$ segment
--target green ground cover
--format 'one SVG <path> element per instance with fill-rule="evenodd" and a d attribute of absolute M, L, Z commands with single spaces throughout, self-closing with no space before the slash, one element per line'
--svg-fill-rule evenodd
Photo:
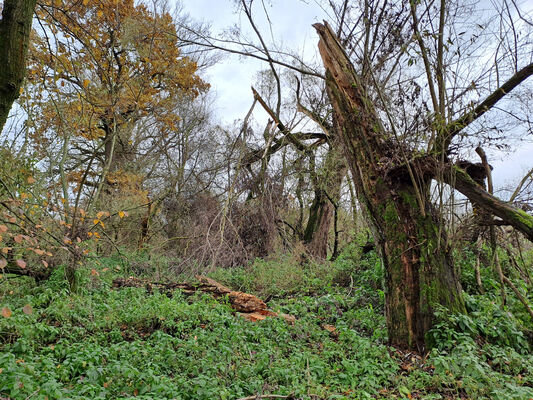
<path fill-rule="evenodd" d="M 285 258 L 267 261 L 259 260 L 247 268 L 214 271 L 212 277 L 236 289 L 251 292 L 268 300 L 269 308 L 297 317 L 292 325 L 280 317 L 252 323 L 239 316 L 223 301 L 217 301 L 207 294 L 186 296 L 178 291 L 171 293 L 148 292 L 143 288 L 111 289 L 112 278 L 132 273 L 114 258 L 103 259 L 80 271 L 81 290 L 69 294 L 62 269 L 56 270 L 51 279 L 38 285 L 28 279 L 3 279 L 0 285 L 0 307 L 11 310 L 10 317 L 0 317 L 0 397 L 15 399 L 236 399 L 259 394 L 285 395 L 294 399 L 444 399 L 448 398 L 479 399 L 533 399 L 533 359 L 527 315 L 502 311 L 496 300 L 498 289 L 483 294 L 466 294 L 469 315 L 448 315 L 444 309 L 440 313 L 441 321 L 432 332 L 437 346 L 425 358 L 386 346 L 380 260 L 373 253 L 363 257 L 342 257 L 333 264 L 308 265 Z M 326 324 L 336 326 L 333 334 L 322 327 Z M 521 308 L 519 304 L 510 303 L 509 307 Z"/>

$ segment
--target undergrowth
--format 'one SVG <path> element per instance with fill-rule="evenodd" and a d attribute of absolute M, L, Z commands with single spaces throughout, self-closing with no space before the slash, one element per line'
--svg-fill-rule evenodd
<path fill-rule="evenodd" d="M 69 294 L 62 269 L 57 269 L 49 280 L 39 285 L 25 279 L 3 280 L 0 285 L 0 305 L 13 311 L 9 318 L 0 317 L 0 396 L 17 399 L 233 399 L 262 394 L 286 395 L 294 399 L 444 399 L 448 398 L 489 399 L 533 399 L 533 359 L 524 321 L 500 309 L 491 290 L 483 294 L 466 294 L 469 315 L 450 315 L 444 309 L 438 312 L 440 323 L 430 332 L 437 346 L 425 357 L 388 347 L 385 327 L 381 262 L 373 252 L 363 256 L 350 249 L 332 264 L 312 264 L 297 262 L 290 258 L 258 260 L 246 268 L 213 271 L 212 277 L 235 289 L 253 293 L 269 300 L 269 309 L 297 317 L 292 325 L 280 317 L 252 323 L 239 316 L 223 301 L 218 301 L 207 295 L 186 296 L 177 291 L 170 295 L 133 288 L 111 289 L 112 278 L 131 274 L 130 270 L 113 258 L 102 259 L 80 272 L 80 291 Z M 336 327 L 335 333 L 323 328 L 328 325 Z"/>

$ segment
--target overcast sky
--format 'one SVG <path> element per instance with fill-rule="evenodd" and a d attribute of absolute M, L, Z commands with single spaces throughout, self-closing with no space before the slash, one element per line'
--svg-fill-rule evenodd
<path fill-rule="evenodd" d="M 216 107 L 222 120 L 229 123 L 233 121 L 244 117 L 253 101 L 252 93 L 250 88 L 254 83 L 257 72 L 268 68 L 267 64 L 258 60 L 233 56 L 227 56 L 224 61 L 209 69 L 206 77 L 211 84 L 217 98 Z M 273 27 L 272 34 L 267 20 L 263 18 L 258 19 L 258 25 L 266 40 L 297 51 L 301 54 L 305 51 L 307 55 L 316 54 L 316 44 L 318 39 L 311 24 L 324 19 L 324 14 L 320 8 L 313 4 L 307 4 L 299 0 L 276 0 L 266 7 L 270 15 Z M 219 32 L 233 25 L 242 23 L 243 28 L 249 30 L 249 23 L 235 12 L 235 6 L 233 0 L 183 0 L 184 9 L 196 20 L 210 22 L 213 32 Z M 255 2 L 254 11 L 261 6 L 261 2 Z M 262 18 L 263 13 L 258 10 L 257 15 Z"/>
<path fill-rule="evenodd" d="M 272 36 L 266 19 L 258 19 L 258 24 L 265 39 L 299 52 L 309 58 L 315 54 L 318 38 L 312 26 L 316 22 L 327 19 L 327 15 L 311 0 L 272 0 L 267 9 L 273 25 Z M 244 59 L 234 56 L 230 56 L 208 70 L 206 78 L 210 83 L 215 96 L 215 109 L 223 122 L 230 123 L 236 119 L 243 119 L 253 100 L 250 88 L 254 83 L 257 72 L 268 67 L 265 63 L 251 59 Z M 247 21 L 235 13 L 235 6 L 233 0 L 181 0 L 185 10 L 195 19 L 209 22 L 214 33 L 240 22 L 248 29 Z M 499 187 L 519 180 L 525 172 L 533 167 L 533 143 L 524 143 L 511 154 L 489 153 L 490 162 L 494 169 L 495 187 Z M 260 1 L 256 1 L 254 5 L 257 15 L 262 15 Z M 265 113 L 255 112 L 255 118 L 260 120 L 268 118 Z M 265 122 L 259 121 L 260 125 L 264 126 Z"/>

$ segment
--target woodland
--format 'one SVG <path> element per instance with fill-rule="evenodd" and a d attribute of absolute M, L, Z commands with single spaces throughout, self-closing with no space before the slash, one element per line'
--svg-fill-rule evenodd
<path fill-rule="evenodd" d="M 533 400 L 533 168 L 513 172 L 517 179 L 496 185 L 498 174 L 509 173 L 493 167 L 490 161 L 533 143 L 533 10 L 526 0 L 283 0 L 320 8 L 328 18 L 309 26 L 316 57 L 307 57 L 287 42 L 275 41 L 276 19 L 270 12 L 277 0 L 225 0 L 240 22 L 221 31 L 187 13 L 187 4 L 161 0 L 2 0 L 0 11 L 0 399 L 513 399 Z M 230 124 L 214 106 L 216 86 L 209 72 L 227 60 L 237 63 L 259 62 L 247 110 Z"/>

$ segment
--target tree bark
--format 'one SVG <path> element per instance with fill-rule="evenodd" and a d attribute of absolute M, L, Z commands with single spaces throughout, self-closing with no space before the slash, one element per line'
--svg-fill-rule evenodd
<path fill-rule="evenodd" d="M 489 193 L 471 178 L 466 171 L 458 167 L 452 167 L 445 170 L 441 177 L 448 184 L 453 187 L 467 197 L 471 202 L 479 205 L 492 214 L 497 216 L 510 225 L 519 231 L 523 233 L 528 240 L 533 242 L 533 216 L 497 198 Z"/>
<path fill-rule="evenodd" d="M 338 149 L 334 147 L 330 149 L 327 154 L 322 173 L 315 178 L 315 196 L 310 209 L 308 222 L 304 234 L 304 241 L 310 254 L 315 258 L 324 260 L 327 258 L 328 246 L 328 242 L 335 209 L 335 204 L 339 199 L 342 182 L 346 174 L 347 168 L 345 162 L 340 155 Z"/>
<path fill-rule="evenodd" d="M 21 88 L 26 72 L 26 59 L 32 23 L 32 19 L 36 4 L 36 0 L 5 0 L 3 3 L 2 18 L 0 22 L 0 133 L 1 132 L 7 120 L 8 115 L 14 101 L 19 97 Z"/>
<path fill-rule="evenodd" d="M 329 98 L 333 107 L 335 119 L 340 128 L 334 131 L 340 136 L 358 195 L 365 211 L 383 259 L 385 273 L 386 305 L 386 318 L 390 344 L 401 347 L 415 349 L 424 352 L 429 343 L 426 335 L 434 322 L 434 311 L 437 304 L 446 307 L 451 311 L 465 311 L 460 284 L 454 270 L 445 235 L 438 214 L 427 199 L 420 199 L 420 193 L 429 193 L 430 178 L 417 174 L 414 181 L 408 173 L 388 177 L 382 160 L 397 160 L 406 149 L 400 149 L 385 130 L 373 105 L 369 100 L 363 84 L 346 54 L 328 25 L 315 24 L 320 37 L 319 48 L 326 70 L 326 80 Z"/>

